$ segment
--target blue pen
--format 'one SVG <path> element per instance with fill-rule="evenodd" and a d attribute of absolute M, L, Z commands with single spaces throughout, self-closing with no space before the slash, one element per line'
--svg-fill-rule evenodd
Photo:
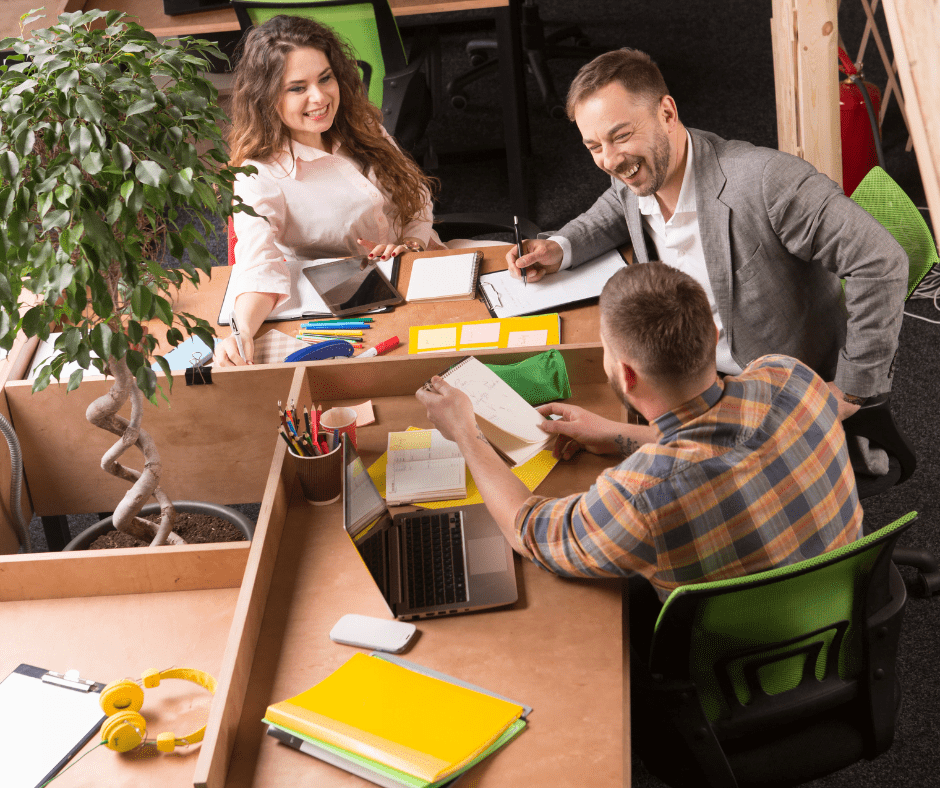
<path fill-rule="evenodd" d="M 301 329 L 326 329 L 330 330 L 343 329 L 371 329 L 372 325 L 368 323 L 353 321 L 338 321 L 336 322 L 307 322 L 301 324 Z"/>
<path fill-rule="evenodd" d="M 339 429 L 333 429 L 333 442 L 331 448 L 335 449 L 339 444 Z"/>

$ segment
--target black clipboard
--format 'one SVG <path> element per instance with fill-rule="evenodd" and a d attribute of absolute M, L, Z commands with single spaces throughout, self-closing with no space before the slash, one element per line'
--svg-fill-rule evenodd
<path fill-rule="evenodd" d="M 61 674 L 26 664 L 21 664 L 0 683 L 0 764 L 4 773 L 3 784 L 7 788 L 37 788 L 53 777 L 96 733 L 106 718 L 98 702 L 105 684 L 81 679 L 76 670 Z"/>

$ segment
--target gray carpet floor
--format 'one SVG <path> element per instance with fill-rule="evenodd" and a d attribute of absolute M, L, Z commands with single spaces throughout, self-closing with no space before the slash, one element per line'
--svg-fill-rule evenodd
<path fill-rule="evenodd" d="M 720 3 L 696 0 L 542 0 L 539 4 L 548 33 L 566 24 L 578 23 L 594 45 L 606 47 L 633 46 L 649 52 L 660 65 L 686 125 L 776 148 L 776 125 L 770 34 L 771 0 L 730 0 Z M 931 786 L 940 784 L 940 683 L 936 662 L 940 644 L 940 599 L 909 599 L 898 663 L 905 694 L 894 744 L 888 754 L 808 784 L 812 788 Z M 903 324 L 892 405 L 896 417 L 916 448 L 919 469 L 907 483 L 864 505 L 866 522 L 884 524 L 913 509 L 921 513 L 919 521 L 901 543 L 925 547 L 940 555 L 940 535 L 934 493 L 940 485 L 940 430 L 931 404 L 940 378 L 940 326 L 906 317 Z M 575 127 L 566 120 L 550 118 L 539 100 L 534 79 L 527 79 L 533 153 L 530 162 L 532 185 L 537 196 L 534 220 L 544 229 L 556 229 L 591 205 L 609 183 L 584 150 Z M 439 212 L 474 211 L 509 211 L 504 163 L 500 158 L 470 155 L 447 157 L 435 173 L 441 181 Z M 460 111 L 448 108 L 432 121 L 429 132 L 438 150 L 446 153 L 476 148 L 498 148 L 503 144 L 496 75 L 485 78 L 467 88 L 468 107 Z M 926 205 L 914 153 L 904 151 L 908 136 L 896 103 L 886 115 L 883 136 L 888 171 L 919 207 Z M 485 37 L 491 29 L 482 14 L 457 14 L 433 18 L 443 37 L 445 80 L 469 67 L 462 47 L 472 38 Z M 856 55 L 865 18 L 856 2 L 843 2 L 838 23 L 852 58 Z M 562 97 L 580 62 L 559 59 L 551 62 L 551 72 Z M 871 43 L 866 54 L 866 77 L 884 87 L 886 74 Z M 659 788 L 662 784 L 634 761 L 634 787 Z M 931 302 L 920 300 L 909 304 L 910 312 L 940 320 L 940 315 Z M 220 228 L 211 242 L 220 264 L 225 262 L 225 237 Z M 418 25 L 433 20 L 416 16 L 407 22 Z M 37 541 L 44 542 L 38 523 L 32 528 Z M 877 14 L 884 36 L 887 30 L 880 8 Z"/>

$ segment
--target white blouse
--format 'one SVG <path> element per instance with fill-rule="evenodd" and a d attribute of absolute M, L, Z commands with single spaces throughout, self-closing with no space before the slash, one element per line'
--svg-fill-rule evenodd
<path fill-rule="evenodd" d="M 290 295 L 290 276 L 287 266 L 294 261 L 351 256 L 366 253 L 365 248 L 356 243 L 358 238 L 377 244 L 395 243 L 404 237 L 418 238 L 428 248 L 444 248 L 432 227 L 432 207 L 429 194 L 422 214 L 402 229 L 395 206 L 371 169 L 364 174 L 361 165 L 345 153 L 338 142 L 330 153 L 291 141 L 291 151 L 284 149 L 274 160 L 266 162 L 247 160 L 243 164 L 255 166 L 258 174 L 236 177 L 234 192 L 256 211 L 258 218 L 240 211 L 233 216 L 237 242 L 230 286 L 236 295 L 245 292 L 276 293 L 278 306 Z"/>

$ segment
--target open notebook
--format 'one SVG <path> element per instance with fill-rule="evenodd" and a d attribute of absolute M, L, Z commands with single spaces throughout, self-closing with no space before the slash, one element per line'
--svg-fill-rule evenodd
<path fill-rule="evenodd" d="M 325 264 L 342 258 L 297 261 L 285 261 L 291 277 L 291 293 L 289 298 L 272 311 L 264 322 L 296 320 L 308 317 L 333 316 L 323 299 L 303 273 L 306 268 Z M 228 325 L 235 300 L 232 283 L 236 276 L 233 269 L 226 291 L 217 321 L 219 325 Z M 395 257 L 389 260 L 377 262 L 377 266 L 394 285 L 397 281 L 399 265 L 399 258 Z"/>
<path fill-rule="evenodd" d="M 469 356 L 440 375 L 450 384 L 463 391 L 471 400 L 479 428 L 498 454 L 512 467 L 523 464 L 547 447 L 556 437 L 542 431 L 539 426 L 546 419 L 494 372 L 473 356 Z"/>

